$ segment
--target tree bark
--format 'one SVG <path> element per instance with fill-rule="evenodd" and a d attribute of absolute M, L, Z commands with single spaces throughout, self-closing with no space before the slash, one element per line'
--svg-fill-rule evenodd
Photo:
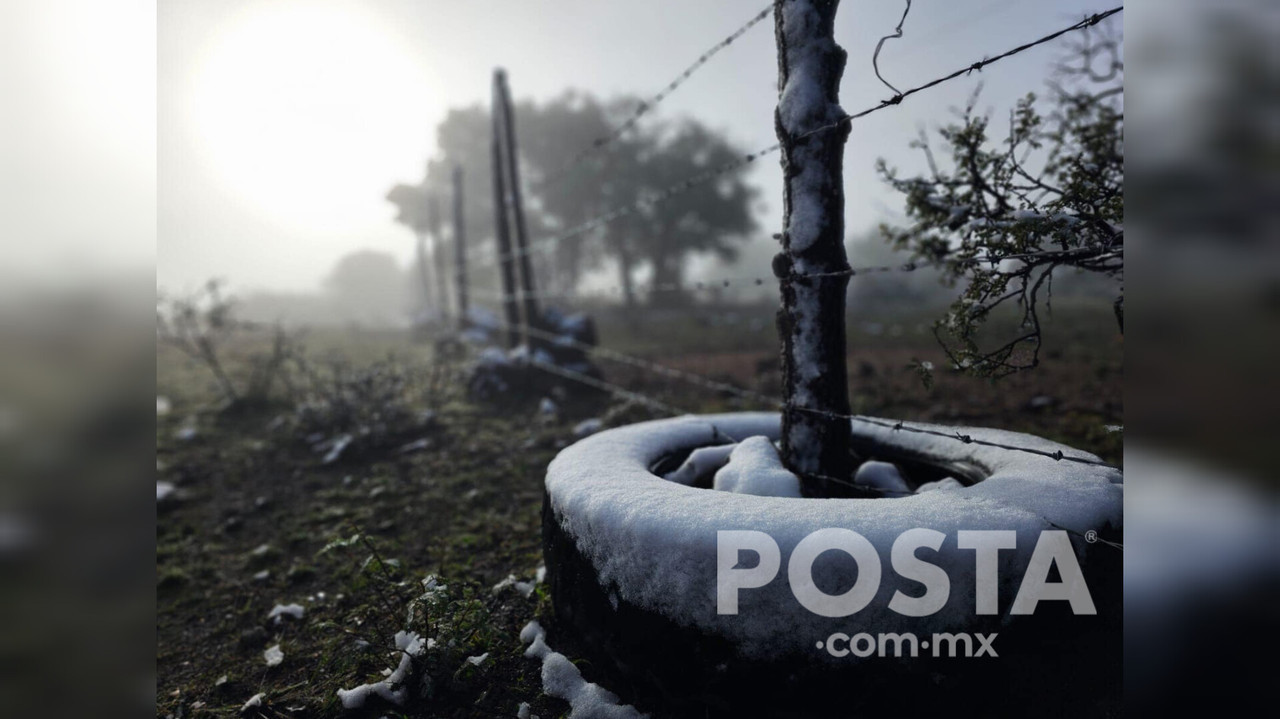
<path fill-rule="evenodd" d="M 782 146 L 781 163 L 784 176 L 784 217 L 781 254 L 775 259 L 775 270 L 781 281 L 781 308 L 778 315 L 785 403 L 782 420 L 782 460 L 800 478 L 804 496 L 848 496 L 854 465 L 851 442 L 846 361 L 845 309 L 848 275 L 814 278 L 811 275 L 849 270 L 844 244 L 843 148 L 848 134 L 848 124 L 804 136 L 808 132 L 836 123 L 844 114 L 838 103 L 838 90 L 847 55 L 834 41 L 833 28 L 839 0 L 775 0 L 774 12 L 779 68 L 779 102 L 775 115 L 776 134 Z"/>

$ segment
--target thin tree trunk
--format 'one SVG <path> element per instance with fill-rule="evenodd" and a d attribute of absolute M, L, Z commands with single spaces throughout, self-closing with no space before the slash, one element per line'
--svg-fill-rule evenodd
<path fill-rule="evenodd" d="M 432 238 L 431 251 L 435 272 L 437 295 L 437 302 L 441 317 L 442 324 L 444 324 L 449 314 L 448 284 L 447 279 L 447 261 L 443 237 L 441 233 L 439 209 L 436 197 L 433 195 L 428 198 L 428 219 L 429 231 Z"/>
<path fill-rule="evenodd" d="M 432 308 L 431 283 L 430 272 L 428 268 L 426 241 L 426 233 L 422 231 L 416 231 L 416 260 L 421 290 L 422 309 L 428 313 Z"/>
<path fill-rule="evenodd" d="M 455 166 L 453 170 L 453 195 L 454 205 L 453 209 L 455 262 L 454 286 L 457 293 L 457 325 L 459 330 L 466 330 L 469 324 L 468 307 L 468 292 L 466 272 L 466 240 L 464 216 L 463 187 L 463 172 L 461 166 Z"/>
<path fill-rule="evenodd" d="M 839 0 L 775 0 L 774 12 L 779 64 L 779 102 L 775 117 L 776 132 L 782 147 L 781 163 L 784 175 L 784 214 L 783 251 L 774 262 L 781 281 L 782 305 L 778 314 L 785 401 L 782 420 L 782 458 L 785 465 L 800 476 L 805 496 L 847 496 L 847 485 L 826 478 L 850 481 L 854 464 L 851 441 L 846 361 L 845 307 L 848 276 L 804 277 L 822 273 L 839 273 L 849 268 L 844 248 L 842 160 L 848 125 L 802 137 L 806 133 L 836 122 L 844 114 L 838 103 L 838 90 L 847 55 L 834 41 L 833 28 Z"/>

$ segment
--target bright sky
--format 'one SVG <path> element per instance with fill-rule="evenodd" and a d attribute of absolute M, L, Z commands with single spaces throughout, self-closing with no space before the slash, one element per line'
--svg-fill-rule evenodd
<path fill-rule="evenodd" d="M 639 2 L 476 0 L 465 2 L 398 0 L 168 0 L 160 4 L 158 58 L 158 285 L 180 290 L 217 275 L 241 288 L 313 289 L 341 255 L 359 248 L 386 249 L 408 260 L 412 235 L 392 221 L 394 210 L 382 197 L 394 182 L 419 180 L 434 145 L 434 128 L 449 108 L 487 101 L 492 68 L 506 66 L 516 98 L 549 98 L 571 86 L 598 94 L 655 92 L 691 61 L 766 5 L 763 0 L 650 0 Z M 887 42 L 879 63 L 887 79 L 903 89 L 1057 29 L 1107 5 L 1074 0 L 915 0 L 903 39 Z M 877 181 L 873 168 L 877 156 L 913 168 L 920 159 L 905 147 L 921 127 L 935 127 L 983 80 L 983 105 L 1003 111 L 1022 93 L 1041 90 L 1055 52 L 1049 46 L 992 66 L 975 78 L 951 83 L 856 123 L 846 152 L 847 222 L 852 232 L 889 217 L 898 200 Z M 753 150 L 774 142 L 772 113 L 776 98 L 776 62 L 771 18 L 723 51 L 663 104 L 664 115 L 694 115 Z M 871 73 L 870 57 L 878 37 L 892 31 L 902 13 L 902 1 L 844 2 L 835 34 L 850 56 L 840 97 L 849 112 L 875 104 L 890 94 Z M 766 228 L 780 223 L 780 170 L 773 158 L 751 170 L 769 203 Z"/>
<path fill-rule="evenodd" d="M 74 283 L 106 273 L 149 268 L 154 258 L 156 237 L 155 174 L 155 3 L 144 0 L 6 0 L 0 4 L 0 95 L 5 107 L 0 113 L 0 234 L 5 240 L 5 260 L 0 266 L 0 284 L 5 290 L 24 283 Z"/>

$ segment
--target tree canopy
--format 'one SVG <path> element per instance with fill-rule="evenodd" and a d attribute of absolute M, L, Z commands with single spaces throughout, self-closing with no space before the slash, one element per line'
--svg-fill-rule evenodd
<path fill-rule="evenodd" d="M 759 192 L 732 172 L 653 207 L 645 207 L 596 229 L 549 244 L 547 239 L 617 208 L 629 206 L 676 183 L 746 154 L 721 134 L 692 119 L 648 120 L 583 158 L 583 150 L 599 138 L 608 137 L 641 100 L 631 97 L 604 101 L 582 93 L 568 92 L 546 103 L 518 102 L 515 114 L 527 219 L 540 286 L 559 291 L 574 291 L 585 273 L 613 262 L 629 300 L 634 300 L 633 281 L 646 268 L 654 283 L 681 285 L 684 263 L 691 253 L 709 253 L 729 260 L 757 228 L 752 206 Z M 401 208 L 400 222 L 417 227 L 419 211 L 403 206 L 431 194 L 445 199 L 451 194 L 450 175 L 455 164 L 466 171 L 465 216 L 472 254 L 493 243 L 489 111 L 479 106 L 452 110 L 437 129 L 438 152 L 428 161 L 426 175 L 419 187 L 396 187 L 388 198 Z M 482 262 L 475 273 L 482 276 Z"/>

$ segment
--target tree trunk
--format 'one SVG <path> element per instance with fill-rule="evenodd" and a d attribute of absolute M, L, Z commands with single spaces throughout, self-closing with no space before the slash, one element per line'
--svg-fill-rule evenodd
<path fill-rule="evenodd" d="M 631 254 L 624 241 L 618 244 L 620 282 L 624 300 L 624 305 L 629 315 L 633 312 L 636 305 L 636 299 L 632 276 L 633 264 Z"/>
<path fill-rule="evenodd" d="M 427 211 L 429 230 L 432 239 L 431 250 L 435 273 L 437 296 L 437 303 L 443 326 L 448 316 L 449 312 L 447 259 L 443 237 L 441 233 L 439 208 L 436 198 L 433 194 L 428 199 L 428 211 Z"/>
<path fill-rule="evenodd" d="M 423 311 L 428 313 L 432 310 L 431 281 L 430 272 L 428 266 L 426 242 L 426 233 L 421 231 L 415 232 L 416 240 L 416 262 L 418 271 L 421 296 L 421 306 Z"/>
<path fill-rule="evenodd" d="M 460 331 L 467 329 L 469 323 L 466 268 L 466 240 L 464 214 L 463 181 L 463 172 L 461 166 L 454 166 L 452 175 L 454 205 L 453 209 L 455 260 L 455 270 L 454 285 L 457 292 L 457 326 Z"/>
<path fill-rule="evenodd" d="M 782 146 L 781 162 L 784 175 L 783 251 L 774 262 L 781 282 L 781 308 L 778 313 L 785 405 L 782 421 L 782 458 L 785 465 L 800 477 L 805 496 L 847 496 L 854 465 L 851 442 L 846 362 L 845 309 L 848 275 L 817 278 L 810 275 L 846 271 L 849 267 L 844 248 L 843 150 L 848 131 L 848 124 L 802 137 L 806 133 L 837 122 L 844 114 L 838 103 L 838 90 L 847 55 L 833 40 L 833 28 L 839 0 L 775 0 L 774 11 L 779 67 L 779 102 L 775 116 L 776 134 Z"/>

